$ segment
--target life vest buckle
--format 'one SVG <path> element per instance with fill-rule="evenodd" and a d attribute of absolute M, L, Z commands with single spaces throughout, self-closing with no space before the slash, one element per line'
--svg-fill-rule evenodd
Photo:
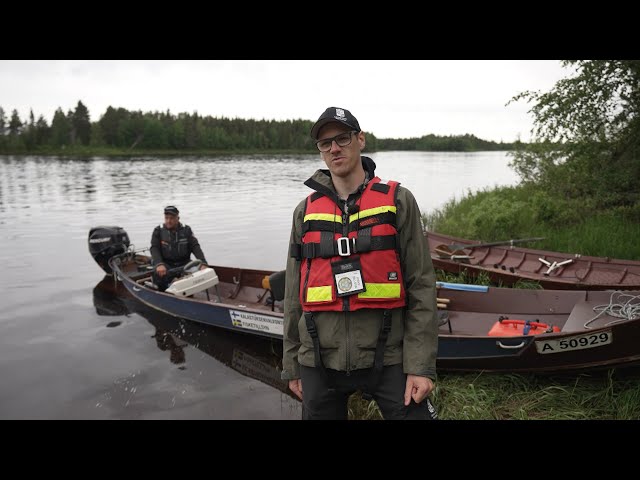
<path fill-rule="evenodd" d="M 351 255 L 350 240 L 348 237 L 340 237 L 337 241 L 338 253 L 339 255 L 344 257 L 349 256 Z M 355 247 L 355 243 L 354 241 L 354 245 Z"/>

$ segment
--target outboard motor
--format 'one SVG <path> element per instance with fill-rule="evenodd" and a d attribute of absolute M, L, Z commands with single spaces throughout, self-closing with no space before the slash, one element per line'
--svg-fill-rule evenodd
<path fill-rule="evenodd" d="M 92 228 L 89 232 L 88 240 L 89 250 L 93 258 L 108 275 L 113 273 L 108 264 L 108 260 L 115 255 L 123 253 L 127 250 L 130 244 L 129 238 L 126 232 L 123 228 L 115 226 L 101 226 Z"/>

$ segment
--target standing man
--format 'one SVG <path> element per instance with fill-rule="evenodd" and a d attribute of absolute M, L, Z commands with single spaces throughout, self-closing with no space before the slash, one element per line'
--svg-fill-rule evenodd
<path fill-rule="evenodd" d="M 197 239 L 189 226 L 180 223 L 179 210 L 174 206 L 167 206 L 164 210 L 164 224 L 156 226 L 152 234 L 150 250 L 154 266 L 153 281 L 160 291 L 166 291 L 171 281 L 180 273 L 168 273 L 168 270 L 185 266 L 189 261 L 192 253 L 203 262 L 201 269 L 206 267 L 206 259 Z"/>
<path fill-rule="evenodd" d="M 289 387 L 303 402 L 303 419 L 346 419 L 348 396 L 360 389 L 364 397 L 376 400 L 385 419 L 429 419 L 432 407 L 426 398 L 434 388 L 438 334 L 434 269 L 421 226 L 419 209 L 411 192 L 392 180 L 382 180 L 375 176 L 375 162 L 360 154 L 365 146 L 365 137 L 356 118 L 346 109 L 331 107 L 326 109 L 311 129 L 311 135 L 329 170 L 320 169 L 304 183 L 314 191 L 295 208 L 293 216 L 290 257 L 287 261 L 284 324 L 283 379 L 289 380 Z"/>

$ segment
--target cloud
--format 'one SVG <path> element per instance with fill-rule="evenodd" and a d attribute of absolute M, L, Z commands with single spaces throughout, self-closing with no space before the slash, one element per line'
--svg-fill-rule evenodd
<path fill-rule="evenodd" d="M 483 138 L 510 141 L 520 135 L 527 140 L 532 125 L 525 103 L 504 106 L 510 98 L 524 90 L 547 90 L 566 73 L 556 61 L 205 61 L 0 61 L 0 104 L 8 113 L 15 107 L 23 119 L 27 117 L 30 108 L 50 121 L 56 108 L 72 109 L 80 99 L 89 109 L 94 121 L 110 106 L 146 111 L 198 112 L 203 115 L 282 120 L 295 118 L 316 119 L 327 106 L 344 106 L 358 117 L 362 128 L 381 138 L 420 136 L 431 133 L 444 134 L 471 133 Z"/>

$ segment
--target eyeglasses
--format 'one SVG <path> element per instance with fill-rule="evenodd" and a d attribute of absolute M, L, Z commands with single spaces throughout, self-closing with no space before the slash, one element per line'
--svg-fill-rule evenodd
<path fill-rule="evenodd" d="M 352 141 L 352 134 L 359 132 L 355 131 L 350 131 L 335 136 L 330 138 L 323 139 L 316 142 L 316 145 L 319 151 L 324 153 L 330 151 L 334 140 L 338 146 L 343 147 L 348 146 Z"/>

